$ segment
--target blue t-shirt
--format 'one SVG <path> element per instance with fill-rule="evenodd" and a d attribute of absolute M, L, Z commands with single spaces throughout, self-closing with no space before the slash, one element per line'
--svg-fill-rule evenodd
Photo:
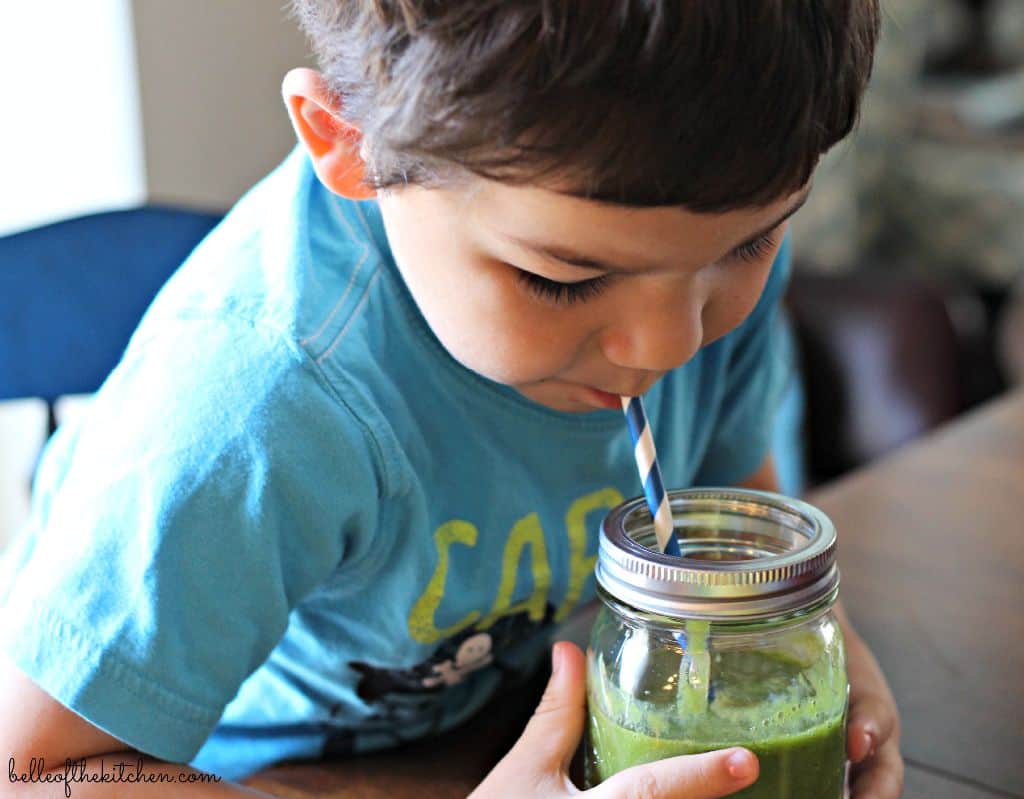
<path fill-rule="evenodd" d="M 619 412 L 572 414 L 547 409 L 462 367 L 441 346 L 422 318 L 392 260 L 376 203 L 346 201 L 326 191 L 299 150 L 239 202 L 161 291 L 115 369 L 78 423 L 57 431 L 39 468 L 31 520 L 4 560 L 1 643 L 21 669 L 53 697 L 107 732 L 148 754 L 236 778 L 285 758 L 316 757 L 388 746 L 448 728 L 473 713 L 502 686 L 513 686 L 545 656 L 550 627 L 593 596 L 597 530 L 605 511 L 641 491 L 628 433 Z M 758 306 L 742 325 L 663 378 L 645 397 L 667 486 L 733 484 L 753 472 L 769 450 L 772 417 L 792 368 L 776 314 L 789 267 L 785 243 Z"/>

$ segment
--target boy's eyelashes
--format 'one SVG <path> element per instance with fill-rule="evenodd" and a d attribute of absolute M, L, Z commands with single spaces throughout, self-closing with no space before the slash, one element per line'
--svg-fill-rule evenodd
<path fill-rule="evenodd" d="M 560 282 L 549 279 L 528 271 L 516 268 L 516 279 L 528 290 L 540 298 L 561 305 L 569 305 L 590 299 L 600 294 L 611 280 L 610 275 L 604 275 L 575 282 Z"/>
<path fill-rule="evenodd" d="M 557 281 L 514 266 L 516 273 L 516 277 L 520 284 L 542 299 L 561 305 L 569 305 L 590 299 L 598 295 L 606 288 L 613 276 L 607 274 L 573 282 L 565 282 Z M 727 260 L 737 260 L 751 263 L 758 262 L 770 254 L 777 244 L 777 240 L 773 232 L 761 236 L 753 241 L 739 247 L 734 250 L 727 256 Z"/>
<path fill-rule="evenodd" d="M 728 257 L 731 259 L 736 259 L 748 262 L 754 262 L 760 260 L 770 253 L 777 243 L 774 233 L 769 233 L 761 236 L 753 241 L 739 247 L 732 251 Z"/>

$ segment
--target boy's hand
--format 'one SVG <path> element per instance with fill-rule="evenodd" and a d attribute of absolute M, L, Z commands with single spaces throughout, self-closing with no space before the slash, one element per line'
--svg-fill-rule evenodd
<path fill-rule="evenodd" d="M 898 799 L 902 792 L 904 768 L 899 749 L 899 718 L 894 699 L 880 667 L 864 641 L 848 627 L 844 631 L 847 656 L 847 667 L 850 686 L 850 704 L 847 733 L 847 754 L 853 766 L 851 773 L 851 799 Z"/>
<path fill-rule="evenodd" d="M 591 790 L 582 792 L 573 785 L 568 776 L 568 767 L 581 738 L 585 720 L 585 660 L 579 648 L 567 641 L 555 644 L 552 655 L 553 672 L 540 703 L 519 740 L 471 795 L 470 799 L 493 799 L 526 796 L 549 799 L 579 795 L 599 799 L 714 799 L 731 794 L 753 783 L 758 776 L 758 762 L 749 750 L 737 748 L 671 758 L 631 768 L 615 775 Z"/>

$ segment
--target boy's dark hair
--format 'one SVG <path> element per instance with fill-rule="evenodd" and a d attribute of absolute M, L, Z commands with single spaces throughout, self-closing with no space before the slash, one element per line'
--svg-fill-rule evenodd
<path fill-rule="evenodd" d="M 469 172 L 508 183 L 546 182 L 566 193 L 614 203 L 641 206 L 680 205 L 701 213 L 768 204 L 804 186 L 823 153 L 852 130 L 870 73 L 879 27 L 878 0 L 292 0 L 295 13 L 311 42 L 330 87 L 342 100 L 344 117 L 364 133 L 369 183 L 379 189 L 405 184 L 435 185 Z"/>

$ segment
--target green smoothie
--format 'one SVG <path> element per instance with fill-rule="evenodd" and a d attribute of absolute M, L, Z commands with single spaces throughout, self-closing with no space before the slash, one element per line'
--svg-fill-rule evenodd
<path fill-rule="evenodd" d="M 743 745 L 756 754 L 760 765 L 760 774 L 756 784 L 735 794 L 736 799 L 839 799 L 842 794 L 844 774 L 845 742 L 844 719 L 840 717 L 800 733 L 762 738 L 754 742 L 725 740 L 713 743 L 654 737 L 630 730 L 613 723 L 599 710 L 592 710 L 590 721 L 590 744 L 603 754 L 600 758 L 590 758 L 595 773 L 588 774 L 588 783 L 592 785 L 628 767 L 669 757 Z"/>
<path fill-rule="evenodd" d="M 710 662 L 711 693 L 703 707 L 684 678 L 694 670 L 687 662 L 701 659 L 682 657 L 677 667 L 678 681 L 663 682 L 663 675 L 672 673 L 671 652 L 651 652 L 638 695 L 621 690 L 610 680 L 602 662 L 593 661 L 589 700 L 587 783 L 591 786 L 630 766 L 678 755 L 696 753 L 741 745 L 757 754 L 761 772 L 756 784 L 734 795 L 739 799 L 838 799 L 842 796 L 845 762 L 846 682 L 837 683 L 832 675 L 842 672 L 833 668 L 818 647 L 802 646 L 799 636 L 784 650 L 718 652 Z M 705 642 L 690 634 L 692 655 L 703 655 Z M 673 702 L 648 687 L 662 682 L 667 695 L 678 691 Z"/>

